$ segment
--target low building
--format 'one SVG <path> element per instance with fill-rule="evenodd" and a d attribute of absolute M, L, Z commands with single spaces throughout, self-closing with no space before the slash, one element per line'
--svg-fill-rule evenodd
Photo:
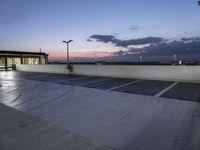
<path fill-rule="evenodd" d="M 40 52 L 30 52 L 18 51 L 14 51 L 0 50 L 0 66 L 2 66 L 6 68 L 7 68 L 15 64 L 36 64 L 34 65 L 43 64 L 47 64 L 48 62 L 48 54 Z"/>

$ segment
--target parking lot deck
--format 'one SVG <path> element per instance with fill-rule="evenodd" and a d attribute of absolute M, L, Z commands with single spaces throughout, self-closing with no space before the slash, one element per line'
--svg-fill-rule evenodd
<path fill-rule="evenodd" d="M 37 149 L 64 150 L 68 149 L 73 150 L 131 150 L 135 149 L 140 150 L 152 149 L 155 150 L 200 150 L 199 140 L 200 132 L 200 105 L 199 101 L 200 97 L 199 92 L 199 83 L 177 83 L 170 81 L 142 80 L 140 79 L 127 79 L 108 77 L 97 77 L 77 75 L 72 75 L 37 73 L 16 72 L 12 71 L 8 72 L 0 71 L 0 149 L 6 150 L 19 149 L 25 149 L 36 150 Z"/>

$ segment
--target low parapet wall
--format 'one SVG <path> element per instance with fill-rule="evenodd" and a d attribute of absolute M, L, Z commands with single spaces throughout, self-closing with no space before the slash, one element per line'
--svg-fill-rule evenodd
<path fill-rule="evenodd" d="M 183 81 L 200 81 L 200 66 L 165 66 L 137 65 L 74 65 L 74 73 L 77 74 L 89 75 L 106 76 L 116 77 L 131 78 L 151 79 L 164 80 Z"/>
<path fill-rule="evenodd" d="M 16 70 L 18 71 L 33 72 L 49 73 L 53 73 L 64 74 L 68 74 L 68 70 L 65 68 L 68 66 L 64 65 L 16 65 Z"/>
<path fill-rule="evenodd" d="M 196 81 L 200 82 L 200 66 L 171 66 L 141 65 L 73 65 L 73 74 L 85 75 L 106 76 L 112 77 L 131 78 L 151 79 L 162 80 L 183 81 Z M 67 74 L 66 65 L 17 65 L 17 70 L 22 71 L 40 72 L 55 73 L 62 73 Z"/>

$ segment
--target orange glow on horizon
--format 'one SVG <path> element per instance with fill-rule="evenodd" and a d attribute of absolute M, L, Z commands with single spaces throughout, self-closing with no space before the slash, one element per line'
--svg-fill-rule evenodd
<path fill-rule="evenodd" d="M 70 52 L 70 59 L 86 58 L 95 58 L 108 57 L 113 55 L 113 53 L 111 52 L 95 52 L 92 51 L 88 52 Z M 63 52 L 61 53 L 49 53 L 49 58 L 52 60 L 65 60 L 67 55 L 67 53 Z"/>

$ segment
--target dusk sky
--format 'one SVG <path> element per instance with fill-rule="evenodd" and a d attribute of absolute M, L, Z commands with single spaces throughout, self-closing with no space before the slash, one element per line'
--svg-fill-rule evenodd
<path fill-rule="evenodd" d="M 177 54 L 177 58 L 188 60 L 193 59 L 200 60 L 200 6 L 196 5 L 198 0 L 110 0 L 0 0 L 0 49 L 5 50 L 38 51 L 41 47 L 44 52 L 49 53 L 51 59 L 58 58 L 62 59 L 66 58 L 66 45 L 61 41 L 70 39 L 74 40 L 70 45 L 70 53 L 72 57 L 109 57 L 109 60 L 120 61 L 128 61 L 132 60 L 137 61 L 138 55 L 143 54 L 147 61 L 158 60 L 168 60 L 173 54 Z"/>

